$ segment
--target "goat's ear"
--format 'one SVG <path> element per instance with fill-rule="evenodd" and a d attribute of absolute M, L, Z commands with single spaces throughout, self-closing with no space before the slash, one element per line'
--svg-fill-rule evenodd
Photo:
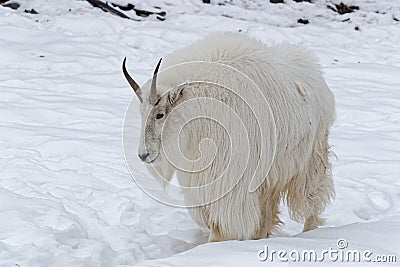
<path fill-rule="evenodd" d="M 177 86 L 170 90 L 167 97 L 168 101 L 169 104 L 174 105 L 177 100 L 181 97 L 183 96 L 183 92 L 185 88 L 186 84 L 182 84 L 182 85 Z"/>

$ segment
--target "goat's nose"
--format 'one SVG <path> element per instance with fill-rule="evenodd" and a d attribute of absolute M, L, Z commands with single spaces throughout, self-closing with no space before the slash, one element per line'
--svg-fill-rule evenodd
<path fill-rule="evenodd" d="M 138 154 L 139 158 L 143 161 L 147 160 L 146 159 L 149 155 L 149 153 L 144 153 L 142 154 Z"/>

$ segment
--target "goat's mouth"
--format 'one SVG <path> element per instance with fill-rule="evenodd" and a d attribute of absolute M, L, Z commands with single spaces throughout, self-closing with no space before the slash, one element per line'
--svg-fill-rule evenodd
<path fill-rule="evenodd" d="M 156 156 L 152 159 L 149 159 L 151 158 L 144 160 L 146 161 L 142 161 L 147 164 L 151 164 L 155 162 L 156 162 L 156 161 L 158 158 L 158 156 Z"/>
<path fill-rule="evenodd" d="M 159 155 L 152 156 L 148 153 L 141 153 L 143 154 L 138 154 L 138 156 L 142 161 L 143 162 L 147 164 L 149 164 L 153 163 L 157 160 L 158 156 Z"/>
<path fill-rule="evenodd" d="M 157 157 L 145 163 L 150 163 L 148 164 L 155 162 L 157 158 Z"/>

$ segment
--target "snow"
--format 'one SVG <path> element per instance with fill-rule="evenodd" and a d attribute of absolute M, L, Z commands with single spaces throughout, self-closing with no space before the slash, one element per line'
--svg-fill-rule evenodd
<path fill-rule="evenodd" d="M 154 11 L 155 5 L 168 13 L 162 23 L 153 15 L 147 18 L 139 18 L 132 12 L 126 14 L 142 21 L 126 20 L 94 8 L 85 1 L 20 0 L 21 6 L 18 10 L 0 7 L 0 128 L 0 266 L 169 266 L 252 266 L 269 264 L 257 259 L 257 252 L 266 245 L 274 250 L 313 249 L 318 251 L 336 246 L 337 238 L 347 239 L 350 249 L 371 250 L 376 254 L 400 256 L 400 74 L 400 23 L 392 18 L 400 19 L 400 2 L 387 0 L 377 1 L 344 1 L 361 7 L 354 13 L 340 15 L 326 8 L 330 1 L 318 1 L 314 4 L 302 3 L 271 4 L 267 1 L 233 0 L 219 6 L 215 0 L 210 6 L 196 0 L 152 1 L 142 3 L 137 7 Z M 326 80 L 335 95 L 337 116 L 331 135 L 330 143 L 335 154 L 332 158 L 336 197 L 324 214 L 327 224 L 323 228 L 300 234 L 302 225 L 289 219 L 287 209 L 282 205 L 282 220 L 286 222 L 272 238 L 254 241 L 233 241 L 218 243 L 207 243 L 208 232 L 195 224 L 186 210 L 165 205 L 154 200 L 140 190 L 131 177 L 125 164 L 122 143 L 122 136 L 125 111 L 131 100 L 137 107 L 138 102 L 121 74 L 121 60 L 127 55 L 130 72 L 142 83 L 148 78 L 159 58 L 212 32 L 239 31 L 270 44 L 286 42 L 304 45 L 314 50 L 321 62 Z M 132 175 L 147 174 L 143 164 L 136 164 Z M 308 18 L 311 24 L 304 25 L 296 23 L 298 18 Z M 139 127 L 140 117 L 133 117 L 132 125 Z M 32 8 L 40 13 L 35 15 L 22 12 Z"/>

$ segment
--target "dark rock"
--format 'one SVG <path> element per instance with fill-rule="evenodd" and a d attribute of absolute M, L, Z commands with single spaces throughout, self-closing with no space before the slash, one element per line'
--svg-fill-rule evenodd
<path fill-rule="evenodd" d="M 166 16 L 166 12 L 164 11 L 160 11 L 162 12 L 154 13 L 155 14 L 162 16 Z"/>
<path fill-rule="evenodd" d="M 111 4 L 115 7 L 119 7 L 118 8 L 124 11 L 128 11 L 133 10 L 135 6 L 133 4 L 129 3 L 125 6 L 124 5 L 120 5 L 113 3 Z"/>
<path fill-rule="evenodd" d="M 313 3 L 313 0 L 293 0 L 296 2 L 306 2 Z"/>
<path fill-rule="evenodd" d="M 15 10 L 19 8 L 20 6 L 20 4 L 16 2 L 11 3 L 5 4 L 2 6 L 7 7 L 8 7 Z"/>
<path fill-rule="evenodd" d="M 141 10 L 134 7 L 136 6 L 130 3 L 126 5 L 122 5 L 111 2 L 98 0 L 85 0 L 88 2 L 94 7 L 99 8 L 105 12 L 109 12 L 120 17 L 132 20 L 139 21 L 138 19 L 132 18 L 120 11 L 129 11 L 133 10 L 136 14 L 138 16 L 143 17 L 147 17 L 151 15 L 156 15 L 157 19 L 162 21 L 165 20 L 166 12 L 164 11 L 155 11 Z M 160 7 L 156 7 L 154 8 L 160 9 Z"/>
<path fill-rule="evenodd" d="M 127 11 L 134 10 L 137 16 L 143 17 L 147 17 L 150 15 L 156 14 L 158 19 L 161 20 L 165 20 L 165 18 L 160 18 L 159 16 L 163 17 L 166 16 L 166 12 L 165 11 L 155 12 L 144 10 L 136 9 L 134 5 L 130 3 L 129 3 L 125 6 L 113 3 L 111 3 L 113 7 L 117 7 L 122 10 L 125 11 Z M 155 8 L 160 9 L 159 7 L 155 7 Z"/>
<path fill-rule="evenodd" d="M 342 15 L 342 14 L 351 13 L 355 11 L 353 10 L 359 10 L 359 6 L 348 6 L 345 4 L 341 2 L 340 4 L 335 4 L 335 7 L 333 7 L 329 5 L 327 7 L 333 11 L 338 13 Z"/>
<path fill-rule="evenodd" d="M 134 9 L 135 12 L 137 16 L 145 17 L 149 17 L 147 16 L 155 14 L 163 17 L 167 14 L 166 13 L 165 11 L 157 12 L 148 11 L 146 10 Z"/>
<path fill-rule="evenodd" d="M 103 3 L 102 1 L 96 0 L 85 0 L 88 2 L 94 7 L 100 8 L 101 9 L 106 12 L 110 12 L 110 13 L 114 14 L 123 18 L 130 19 L 130 18 L 123 13 L 108 5 L 108 3 Z"/>
<path fill-rule="evenodd" d="M 211 1 L 209 0 L 202 0 L 202 2 L 206 4 L 210 4 Z"/>
<path fill-rule="evenodd" d="M 359 31 L 360 31 L 360 29 L 357 25 L 354 29 L 354 30 Z"/>
<path fill-rule="evenodd" d="M 284 0 L 270 0 L 270 3 L 284 3 Z"/>
<path fill-rule="evenodd" d="M 309 24 L 309 20 L 307 19 L 300 18 L 300 20 L 299 18 L 297 22 L 301 24 Z"/>
<path fill-rule="evenodd" d="M 33 9 L 25 9 L 24 12 L 27 13 L 34 14 L 38 14 L 38 12 L 32 8 Z"/>

